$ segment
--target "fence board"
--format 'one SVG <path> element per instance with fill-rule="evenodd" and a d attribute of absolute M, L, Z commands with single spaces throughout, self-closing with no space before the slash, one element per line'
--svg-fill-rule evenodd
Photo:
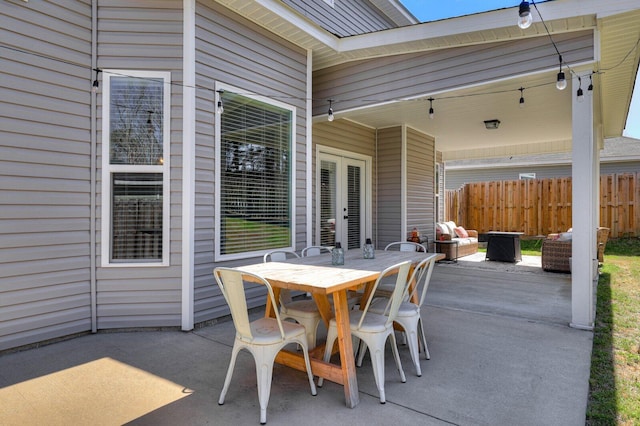
<path fill-rule="evenodd" d="M 446 198 L 445 217 L 469 229 L 474 229 L 481 233 L 492 231 L 515 232 L 523 232 L 528 236 L 536 236 L 565 231 L 572 226 L 572 177 L 546 179 L 507 181 L 496 181 L 464 184 L 459 190 L 446 190 Z M 640 236 L 640 173 L 623 173 L 625 174 L 602 175 L 600 179 L 600 226 L 611 228 L 610 238 Z"/>

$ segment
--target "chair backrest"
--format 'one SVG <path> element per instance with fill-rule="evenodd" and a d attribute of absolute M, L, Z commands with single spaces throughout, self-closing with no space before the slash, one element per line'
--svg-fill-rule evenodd
<path fill-rule="evenodd" d="M 373 288 L 365 305 L 362 315 L 358 324 L 358 328 L 360 328 L 366 316 L 371 303 L 375 295 L 375 292 L 380 282 L 386 277 L 397 273 L 396 284 L 385 311 L 385 315 L 387 315 L 387 325 L 391 324 L 396 317 L 409 281 L 408 280 L 409 273 L 412 263 L 411 261 L 405 261 L 389 267 L 383 270 L 375 282 Z"/>
<path fill-rule="evenodd" d="M 326 253 L 330 254 L 331 253 L 331 249 L 327 247 L 321 246 L 309 246 L 304 248 L 301 252 L 301 257 L 317 256 Z"/>
<path fill-rule="evenodd" d="M 293 251 L 288 250 L 276 249 L 278 250 L 273 250 L 267 253 L 263 257 L 263 262 L 276 261 L 284 261 L 290 258 L 299 258 L 299 255 Z"/>
<path fill-rule="evenodd" d="M 428 256 L 417 265 L 408 281 L 403 301 L 409 301 L 414 295 L 419 293 L 418 306 L 422 306 L 426 297 L 427 289 L 428 289 L 431 277 L 438 254 L 435 253 Z M 410 283 L 415 282 L 413 289 L 413 291 L 409 292 Z"/>
<path fill-rule="evenodd" d="M 237 333 L 243 341 L 249 342 L 253 341 L 254 336 L 252 335 L 251 330 L 244 286 L 246 281 L 264 285 L 267 289 L 272 305 L 276 306 L 273 290 L 270 284 L 266 279 L 254 274 L 235 269 L 222 267 L 216 267 L 213 272 L 215 279 L 230 309 L 233 322 Z M 278 324 L 282 339 L 284 340 L 285 336 L 278 311 L 274 310 Z"/>
<path fill-rule="evenodd" d="M 420 252 L 429 252 L 425 245 L 413 242 L 409 242 L 399 241 L 397 242 L 393 242 L 387 245 L 384 250 L 389 251 L 393 250 L 407 252 L 415 251 Z"/>

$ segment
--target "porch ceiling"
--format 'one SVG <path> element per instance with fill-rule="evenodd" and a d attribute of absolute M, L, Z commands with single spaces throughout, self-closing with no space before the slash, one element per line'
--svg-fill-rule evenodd
<path fill-rule="evenodd" d="M 344 112 L 337 111 L 335 116 L 378 128 L 405 124 L 435 137 L 438 150 L 443 152 L 445 159 L 475 158 L 566 151 L 571 149 L 571 98 L 576 89 L 569 85 L 565 91 L 558 91 L 554 85 L 557 68 L 544 73 L 516 76 L 512 79 L 430 95 L 439 100 L 434 102 L 435 118 L 429 121 L 427 113 L 429 106 L 426 100 L 401 101 Z M 514 24 L 515 7 L 490 12 L 339 39 L 323 30 L 320 26 L 275 0 L 215 0 L 250 20 L 313 52 L 314 70 L 355 60 L 422 51 L 488 43 L 546 35 L 546 30 L 539 20 L 524 32 Z M 640 38 L 640 9 L 636 0 L 619 0 L 612 2 L 597 0 L 557 0 L 539 4 L 538 8 L 552 34 L 596 28 L 600 35 L 600 61 L 593 64 L 570 64 L 582 74 L 595 69 L 604 71 L 594 78 L 594 117 L 600 136 L 607 138 L 620 136 L 624 128 L 640 58 L 640 49 L 634 49 Z M 498 119 L 502 122 L 498 130 L 485 130 L 483 120 Z M 524 92 L 525 108 L 518 109 L 519 87 L 531 87 Z M 583 81 L 583 90 L 590 83 Z"/>

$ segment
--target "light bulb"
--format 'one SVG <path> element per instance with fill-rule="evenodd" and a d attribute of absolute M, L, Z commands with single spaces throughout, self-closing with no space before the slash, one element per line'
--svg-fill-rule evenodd
<path fill-rule="evenodd" d="M 519 14 L 517 24 L 521 29 L 526 29 L 531 26 L 533 19 L 530 11 L 530 7 L 528 1 L 521 1 L 519 8 Z"/>
<path fill-rule="evenodd" d="M 332 122 L 333 120 L 334 122 L 334 116 L 333 109 L 331 108 L 329 108 L 328 113 L 328 121 Z"/>
<path fill-rule="evenodd" d="M 216 112 L 217 114 L 221 114 L 225 111 L 224 110 L 223 104 L 221 100 L 220 99 L 217 104 Z"/>
<path fill-rule="evenodd" d="M 562 71 L 557 74 L 557 79 L 556 86 L 558 90 L 564 90 L 567 86 L 567 80 L 566 82 L 564 71 L 563 73 Z"/>
<path fill-rule="evenodd" d="M 434 110 L 435 109 L 431 108 L 429 110 L 429 117 L 430 119 L 434 119 Z"/>
<path fill-rule="evenodd" d="M 523 97 L 521 97 L 519 101 L 519 106 L 520 108 L 524 108 L 525 106 L 525 101 Z"/>
<path fill-rule="evenodd" d="M 578 102 L 582 103 L 584 100 L 584 94 L 582 88 L 579 88 L 577 91 L 577 98 Z"/>

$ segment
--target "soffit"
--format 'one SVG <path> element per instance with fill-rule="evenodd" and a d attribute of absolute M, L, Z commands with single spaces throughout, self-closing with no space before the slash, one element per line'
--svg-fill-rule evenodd
<path fill-rule="evenodd" d="M 577 89 L 570 87 L 559 93 L 552 84 L 541 89 L 525 93 L 526 104 L 525 113 L 516 107 L 518 94 L 513 95 L 513 87 L 531 87 L 538 82 L 555 80 L 555 69 L 545 73 L 516 77 L 508 81 L 490 82 L 480 87 L 459 89 L 446 94 L 452 102 L 438 101 L 437 120 L 426 119 L 427 106 L 424 101 L 394 103 L 336 115 L 375 128 L 397 125 L 407 125 L 436 137 L 438 150 L 442 151 L 446 159 L 491 157 L 571 150 L 571 94 Z M 315 70 L 350 61 L 398 54 L 543 36 L 547 34 L 544 25 L 538 20 L 524 32 L 513 23 L 516 7 L 485 13 L 421 24 L 339 39 L 276 0 L 215 0 L 239 14 L 300 46 L 313 52 L 313 66 Z M 638 65 L 638 49 L 632 51 L 640 36 L 640 13 L 636 0 L 621 0 L 606 3 L 599 0 L 557 0 L 537 5 L 551 34 L 597 28 L 600 32 L 600 62 L 580 69 L 581 75 L 598 68 L 605 71 L 594 79 L 595 121 L 603 138 L 620 136 L 625 124 Z M 481 120 L 493 118 L 502 120 L 500 130 L 488 134 Z M 459 97 L 475 92 L 497 92 L 503 89 L 512 92 L 495 96 Z M 624 56 L 631 51 L 632 55 L 623 62 Z M 583 90 L 589 84 L 584 81 Z"/>

